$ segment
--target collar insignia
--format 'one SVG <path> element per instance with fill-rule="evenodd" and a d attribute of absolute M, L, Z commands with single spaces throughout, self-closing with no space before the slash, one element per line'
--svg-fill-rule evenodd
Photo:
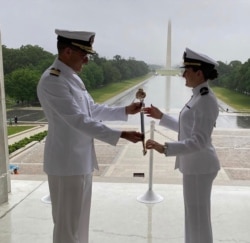
<path fill-rule="evenodd" d="M 50 71 L 50 75 L 57 76 L 58 77 L 59 76 L 61 71 L 60 70 L 55 68 L 51 68 Z"/>
<path fill-rule="evenodd" d="M 209 89 L 206 87 L 202 87 L 200 90 L 200 94 L 201 96 L 206 95 L 209 93 Z"/>

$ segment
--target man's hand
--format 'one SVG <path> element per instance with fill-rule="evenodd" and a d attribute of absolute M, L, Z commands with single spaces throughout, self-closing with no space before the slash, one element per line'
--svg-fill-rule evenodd
<path fill-rule="evenodd" d="M 153 149 L 159 152 L 160 153 L 164 153 L 164 145 L 161 144 L 151 139 L 148 139 L 146 142 L 146 149 Z"/>
<path fill-rule="evenodd" d="M 131 142 L 136 143 L 140 141 L 142 141 L 143 137 L 143 136 L 140 132 L 132 131 L 122 131 L 121 136 L 121 138 L 123 138 Z"/>
<path fill-rule="evenodd" d="M 151 117 L 157 119 L 161 119 L 163 115 L 163 113 L 156 107 L 151 104 L 151 107 L 146 107 L 143 109 L 144 113 L 145 114 L 149 117 Z"/>
<path fill-rule="evenodd" d="M 126 106 L 126 114 L 135 114 L 141 111 L 141 103 L 139 102 L 135 102 L 133 103 L 132 103 L 128 106 Z"/>

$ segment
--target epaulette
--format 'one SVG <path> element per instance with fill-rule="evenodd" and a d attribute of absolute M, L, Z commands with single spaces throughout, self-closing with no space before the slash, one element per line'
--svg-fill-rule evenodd
<path fill-rule="evenodd" d="M 59 76 L 61 71 L 60 70 L 55 68 L 51 68 L 50 71 L 50 75 L 57 76 L 58 77 Z"/>
<path fill-rule="evenodd" d="M 206 87 L 204 87 L 200 89 L 200 94 L 201 96 L 206 95 L 209 93 L 209 89 Z"/>

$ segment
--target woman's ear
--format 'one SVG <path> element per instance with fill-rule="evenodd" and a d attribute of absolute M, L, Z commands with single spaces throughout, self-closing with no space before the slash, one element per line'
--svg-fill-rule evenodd
<path fill-rule="evenodd" d="M 198 70 L 197 73 L 198 76 L 204 78 L 204 75 L 202 70 Z"/>

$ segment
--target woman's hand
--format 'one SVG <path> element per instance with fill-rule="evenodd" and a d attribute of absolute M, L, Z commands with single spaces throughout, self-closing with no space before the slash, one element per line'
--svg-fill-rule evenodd
<path fill-rule="evenodd" d="M 161 119 L 163 115 L 163 113 L 156 107 L 151 104 L 151 107 L 147 107 L 143 108 L 144 114 L 145 114 L 149 117 L 151 117 L 157 119 Z"/>
<path fill-rule="evenodd" d="M 153 149 L 160 153 L 164 153 L 164 145 L 161 144 L 151 139 L 148 139 L 146 142 L 146 149 Z"/>

